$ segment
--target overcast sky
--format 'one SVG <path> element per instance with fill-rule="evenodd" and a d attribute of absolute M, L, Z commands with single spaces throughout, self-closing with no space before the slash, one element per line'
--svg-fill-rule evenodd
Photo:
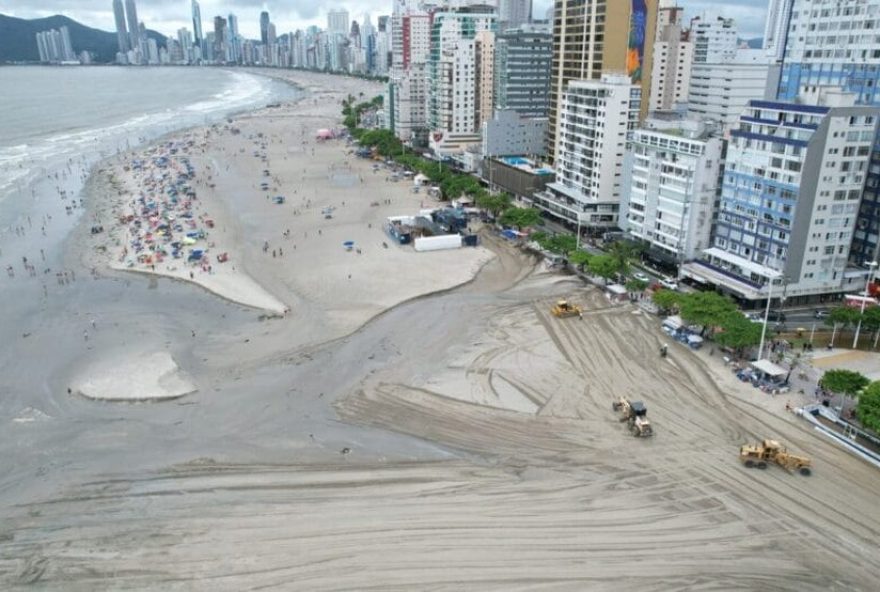
<path fill-rule="evenodd" d="M 361 21 L 365 12 L 369 13 L 374 26 L 379 15 L 391 13 L 392 0 L 202 0 L 200 3 L 204 30 L 212 29 L 210 22 L 216 14 L 225 16 L 232 12 L 238 16 L 240 33 L 251 38 L 259 38 L 259 12 L 264 9 L 268 10 L 279 34 L 312 25 L 326 27 L 326 10 L 333 8 L 345 7 L 353 18 Z M 114 29 L 112 0 L 0 0 L 0 13 L 23 18 L 33 18 L 62 14 L 86 25 L 110 31 Z M 709 16 L 719 15 L 736 18 L 741 37 L 749 38 L 763 35 L 764 17 L 768 0 L 679 0 L 679 4 L 686 8 L 690 16 L 705 14 Z M 138 17 L 150 28 L 165 34 L 173 34 L 181 27 L 192 29 L 190 17 L 190 0 L 137 0 Z M 552 4 L 552 0 L 534 0 L 535 17 L 542 17 Z"/>

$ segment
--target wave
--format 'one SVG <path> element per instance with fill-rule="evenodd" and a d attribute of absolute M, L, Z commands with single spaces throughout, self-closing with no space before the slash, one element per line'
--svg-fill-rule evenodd
<path fill-rule="evenodd" d="M 273 81 L 265 77 L 239 72 L 229 72 L 229 77 L 222 89 L 208 99 L 159 111 L 134 115 L 118 123 L 95 128 L 59 133 L 31 142 L 0 148 L 0 200 L 6 195 L 9 189 L 20 185 L 32 172 L 45 171 L 72 158 L 80 159 L 83 155 L 95 161 L 101 156 L 138 144 L 143 138 L 154 138 L 171 131 L 205 123 L 210 119 L 250 107 L 257 107 L 271 100 L 274 92 Z"/>

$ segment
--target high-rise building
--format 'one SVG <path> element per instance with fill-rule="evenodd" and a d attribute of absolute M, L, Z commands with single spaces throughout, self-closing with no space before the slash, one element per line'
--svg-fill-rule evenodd
<path fill-rule="evenodd" d="M 75 52 L 73 49 L 68 27 L 66 26 L 60 26 L 59 31 L 61 37 L 62 57 L 63 61 L 76 61 L 76 56 Z"/>
<path fill-rule="evenodd" d="M 426 137 L 427 127 L 426 111 L 427 103 L 427 92 L 426 65 L 430 51 L 431 17 L 423 13 L 404 13 L 398 12 L 391 17 L 391 95 L 393 99 L 391 117 L 387 118 L 392 130 L 399 139 L 409 142 L 421 136 Z"/>
<path fill-rule="evenodd" d="M 658 13 L 658 19 L 653 51 L 653 61 L 649 103 L 649 111 L 666 111 L 675 110 L 687 102 L 694 54 L 694 45 L 688 33 L 682 30 L 684 9 L 669 1 L 661 1 Z"/>
<path fill-rule="evenodd" d="M 125 14 L 122 0 L 113 0 L 113 6 L 114 18 L 116 29 L 118 46 L 118 50 L 124 53 L 130 48 L 129 39 L 126 25 Z"/>
<path fill-rule="evenodd" d="M 475 58 L 474 37 L 481 31 L 494 31 L 496 23 L 495 12 L 483 5 L 451 12 L 435 12 L 432 19 L 430 50 L 427 66 L 427 117 L 429 127 L 435 131 L 443 131 L 461 134 L 473 134 L 478 130 L 475 118 L 476 107 L 474 62 Z"/>
<path fill-rule="evenodd" d="M 627 140 L 639 122 L 642 84 L 632 82 L 632 76 L 621 74 L 603 74 L 600 80 L 571 80 L 562 96 L 556 145 L 556 181 L 533 197 L 533 204 L 550 216 L 573 228 L 583 226 L 593 232 L 616 227 L 623 188 L 623 166 Z"/>
<path fill-rule="evenodd" d="M 241 61 L 240 41 L 237 16 L 231 12 L 228 17 L 228 40 L 229 50 L 228 50 L 230 61 L 237 63 Z"/>
<path fill-rule="evenodd" d="M 788 33 L 789 21 L 794 0 L 770 0 L 767 11 L 766 25 L 763 40 L 763 48 L 767 53 L 768 56 L 775 60 L 781 60 L 784 54 Z"/>
<path fill-rule="evenodd" d="M 503 31 L 509 28 L 516 28 L 522 25 L 527 24 L 531 21 L 532 9 L 532 0 L 499 0 L 498 5 L 498 9 L 499 31 Z"/>
<path fill-rule="evenodd" d="M 343 9 L 337 10 L 329 10 L 327 14 L 328 22 L 327 32 L 330 34 L 348 34 L 350 25 L 349 13 Z"/>
<path fill-rule="evenodd" d="M 227 24 L 225 19 L 220 16 L 214 16 L 213 57 L 214 61 L 218 63 L 224 63 L 226 58 L 227 32 Z"/>
<path fill-rule="evenodd" d="M 197 0 L 192 0 L 191 6 L 192 10 L 192 14 L 194 43 L 201 48 L 203 39 L 202 23 L 200 11 L 200 6 Z"/>
<path fill-rule="evenodd" d="M 177 39 L 180 46 L 181 54 L 181 61 L 187 63 L 191 63 L 195 61 L 192 54 L 193 39 L 191 34 L 186 28 L 182 28 L 177 31 Z"/>
<path fill-rule="evenodd" d="M 799 103 L 757 100 L 749 102 L 729 140 L 713 246 L 705 251 L 703 260 L 682 265 L 682 274 L 704 283 L 712 284 L 744 301 L 766 300 L 771 283 L 782 284 L 788 304 L 804 303 L 826 294 L 862 288 L 864 277 L 851 284 L 846 272 L 856 218 L 880 116 L 876 108 L 852 106 L 853 98 L 838 91 L 817 91 L 811 95 L 801 95 Z"/>
<path fill-rule="evenodd" d="M 495 77 L 495 107 L 501 109 L 513 109 L 522 116 L 529 117 L 543 118 L 548 116 L 549 104 L 550 71 L 553 55 L 553 42 L 552 35 L 547 27 L 532 25 L 524 25 L 519 28 L 507 30 L 496 35 Z"/>
<path fill-rule="evenodd" d="M 757 98 L 773 98 L 772 88 L 768 87 L 768 77 L 771 71 L 771 66 L 764 50 L 747 50 L 741 49 L 734 53 L 734 58 L 720 63 L 694 63 L 691 69 L 687 102 L 687 114 L 692 118 L 715 121 L 727 127 L 735 124 L 749 100 Z"/>
<path fill-rule="evenodd" d="M 624 166 L 623 194 L 620 217 L 620 228 L 647 247 L 644 255 L 663 265 L 676 265 L 695 258 L 710 245 L 712 222 L 723 152 L 723 140 L 713 127 L 707 127 L 701 122 L 675 119 L 671 121 L 647 120 L 644 128 L 634 131 Z"/>
<path fill-rule="evenodd" d="M 266 11 L 262 11 L 260 14 L 260 21 L 261 41 L 264 46 L 268 44 L 268 28 L 270 21 L 269 13 Z"/>
<path fill-rule="evenodd" d="M 657 12 L 657 0 L 556 0 L 554 12 L 554 52 L 551 76 L 548 154 L 553 160 L 558 126 L 558 117 L 569 80 L 597 80 L 606 72 L 626 72 L 634 83 L 639 84 L 644 97 L 649 97 L 653 54 L 653 41 Z M 647 99 L 642 106 L 641 117 L 646 116 Z"/>
<path fill-rule="evenodd" d="M 880 42 L 876 34 L 880 12 L 880 0 L 842 0 L 835 2 L 816 0 L 794 0 L 791 9 L 778 93 L 779 100 L 794 100 L 806 89 L 820 89 L 824 87 L 839 87 L 855 95 L 856 105 L 880 106 Z M 859 266 L 880 259 L 880 135 L 874 145 L 871 165 L 868 172 L 854 233 L 851 254 L 851 263 Z"/>
<path fill-rule="evenodd" d="M 135 0 L 125 0 L 125 6 L 131 49 L 138 51 L 141 45 L 140 38 L 140 30 Z"/>
<path fill-rule="evenodd" d="M 475 104 L 475 114 L 474 123 L 475 129 L 479 129 L 484 121 L 492 119 L 494 104 L 494 80 L 495 58 L 495 34 L 491 31 L 480 31 L 475 36 L 474 42 Z"/>
<path fill-rule="evenodd" d="M 691 20 L 691 28 L 690 33 L 694 43 L 694 63 L 712 63 L 716 64 L 728 62 L 734 59 L 738 46 L 738 34 L 734 19 L 718 17 L 714 19 L 696 17 Z"/>

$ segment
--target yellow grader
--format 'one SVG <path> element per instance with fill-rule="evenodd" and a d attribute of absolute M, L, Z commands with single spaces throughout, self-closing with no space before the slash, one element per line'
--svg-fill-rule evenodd
<path fill-rule="evenodd" d="M 802 475 L 807 476 L 811 475 L 811 462 L 809 458 L 795 455 L 790 453 L 776 440 L 766 439 L 758 444 L 741 446 L 739 457 L 745 467 L 750 468 L 766 469 L 770 462 L 777 464 L 790 472 L 797 471 Z"/>
<path fill-rule="evenodd" d="M 649 421 L 646 416 L 647 412 L 646 406 L 640 401 L 631 401 L 621 396 L 618 400 L 612 403 L 612 409 L 620 414 L 619 422 L 627 422 L 631 433 L 636 437 L 649 437 L 653 435 L 653 429 Z"/>
<path fill-rule="evenodd" d="M 582 318 L 582 311 L 581 307 L 570 303 L 566 300 L 559 300 L 551 309 L 551 313 L 558 318 L 563 318 L 575 316 Z"/>

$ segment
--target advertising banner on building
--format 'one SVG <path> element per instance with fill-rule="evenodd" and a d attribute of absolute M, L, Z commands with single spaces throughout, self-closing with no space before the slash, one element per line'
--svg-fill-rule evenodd
<path fill-rule="evenodd" d="M 631 15 L 629 32 L 628 49 L 626 64 L 627 72 L 634 84 L 640 83 L 642 79 L 647 15 L 646 0 L 631 0 Z"/>

